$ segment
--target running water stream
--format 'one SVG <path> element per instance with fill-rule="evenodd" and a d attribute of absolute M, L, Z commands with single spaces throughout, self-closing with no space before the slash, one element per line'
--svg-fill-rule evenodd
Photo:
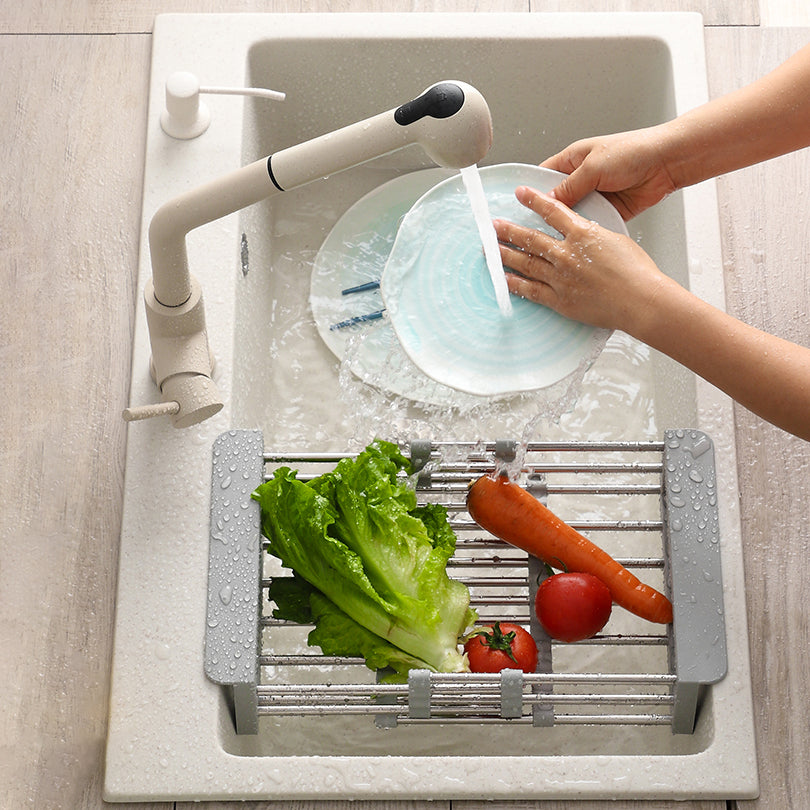
<path fill-rule="evenodd" d="M 485 258 L 494 289 L 497 303 L 502 315 L 508 317 L 512 315 L 512 307 L 496 234 L 490 215 L 488 205 L 479 171 L 476 164 L 459 169 L 469 199 L 472 211 L 483 245 Z"/>

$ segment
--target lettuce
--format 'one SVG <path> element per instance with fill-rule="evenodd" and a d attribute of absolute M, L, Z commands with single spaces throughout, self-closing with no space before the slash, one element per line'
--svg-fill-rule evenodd
<path fill-rule="evenodd" d="M 333 470 L 309 482 L 298 481 L 295 471 L 283 466 L 252 494 L 261 506 L 262 532 L 269 541 L 269 551 L 295 572 L 292 577 L 274 578 L 270 590 L 277 617 L 316 625 L 307 641 L 329 655 L 362 656 L 371 669 L 389 668 L 402 677 L 413 667 L 442 672 L 468 671 L 467 659 L 459 650 L 459 638 L 475 619 L 466 586 L 447 577 L 446 566 L 455 549 L 456 538 L 447 521 L 446 509 L 436 503 L 418 507 L 414 491 L 400 471 L 410 472 L 410 464 L 395 444 L 377 440 L 355 459 L 342 459 Z"/>

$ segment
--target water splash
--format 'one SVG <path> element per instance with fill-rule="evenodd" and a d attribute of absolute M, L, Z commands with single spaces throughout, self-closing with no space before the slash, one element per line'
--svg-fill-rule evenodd
<path fill-rule="evenodd" d="M 473 164 L 460 170 L 465 189 L 469 198 L 472 211 L 483 245 L 485 258 L 494 289 L 497 303 L 503 316 L 508 317 L 512 315 L 512 306 L 496 235 L 479 171 L 477 166 Z"/>

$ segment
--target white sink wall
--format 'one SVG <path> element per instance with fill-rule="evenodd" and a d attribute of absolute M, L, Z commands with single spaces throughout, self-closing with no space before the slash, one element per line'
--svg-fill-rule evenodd
<path fill-rule="evenodd" d="M 586 752 L 566 742 L 565 755 L 404 757 L 276 756 L 268 736 L 235 737 L 221 692 L 204 677 L 202 663 L 205 612 L 211 443 L 229 427 L 261 427 L 275 447 L 342 449 L 380 427 L 380 419 L 358 420 L 355 405 L 325 396 L 330 406 L 286 411 L 284 397 L 314 376 L 322 390 L 338 380 L 334 361 L 309 323 L 300 323 L 299 372 L 283 354 L 276 374 L 265 358 L 273 327 L 267 313 L 279 288 L 306 316 L 307 270 L 318 247 L 337 217 L 362 194 L 399 172 L 430 165 L 417 149 L 408 149 L 329 180 L 284 195 L 191 233 L 188 240 L 190 266 L 204 289 L 211 344 L 218 361 L 216 379 L 227 400 L 222 413 L 198 426 L 178 431 L 160 419 L 132 425 L 129 432 L 105 791 L 108 801 L 223 798 L 747 798 L 757 791 L 731 405 L 725 397 L 665 359 L 653 356 L 647 365 L 656 382 L 655 422 L 662 427 L 693 426 L 710 432 L 716 445 L 730 674 L 713 691 L 693 738 L 667 737 L 656 730 L 656 745 L 619 756 L 610 732 L 598 731 L 598 744 Z M 537 161 L 581 135 L 651 124 L 707 99 L 701 19 L 696 14 L 599 14 L 166 15 L 155 20 L 140 275 L 141 290 L 151 274 L 144 233 L 157 206 L 190 186 L 293 143 L 394 107 L 436 81 L 452 77 L 477 85 L 491 104 L 496 141 L 486 162 Z M 717 306 L 724 306 L 716 198 L 712 183 L 680 193 L 630 225 L 631 231 L 669 273 Z M 164 135 L 158 124 L 166 76 L 178 69 L 191 70 L 207 85 L 265 84 L 289 93 L 283 104 L 220 96 L 204 98 L 214 115 L 210 129 L 195 141 L 176 141 Z M 427 414 L 400 407 L 393 430 L 423 437 L 427 428 L 492 439 L 520 429 L 532 407 L 525 402 L 487 419 L 460 415 L 433 426 Z M 149 347 L 142 307 L 138 307 L 130 401 L 140 404 L 158 399 L 148 374 Z M 620 417 L 610 428 L 610 438 L 645 438 L 646 423 Z M 240 268 L 240 238 L 247 233 L 251 271 L 245 279 Z M 370 82 L 365 66 L 383 63 Z M 531 93 L 541 104 L 520 103 Z M 494 785 L 487 773 L 503 774 Z"/>

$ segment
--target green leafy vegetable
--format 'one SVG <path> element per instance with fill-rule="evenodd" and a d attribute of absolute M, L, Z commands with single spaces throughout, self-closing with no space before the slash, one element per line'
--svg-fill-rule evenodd
<path fill-rule="evenodd" d="M 458 649 L 458 640 L 475 619 L 466 586 L 447 577 L 446 566 L 455 549 L 455 538 L 442 505 L 417 506 L 415 493 L 400 471 L 410 472 L 410 464 L 395 444 L 377 440 L 355 459 L 342 459 L 333 470 L 309 482 L 298 481 L 296 472 L 285 466 L 252 494 L 261 506 L 263 534 L 269 539 L 269 551 L 295 572 L 293 577 L 274 578 L 269 594 L 276 604 L 275 616 L 295 621 L 316 623 L 308 641 L 330 655 L 362 656 L 373 670 L 389 667 L 401 676 L 414 667 L 446 672 L 468 670 L 466 658 Z"/>

